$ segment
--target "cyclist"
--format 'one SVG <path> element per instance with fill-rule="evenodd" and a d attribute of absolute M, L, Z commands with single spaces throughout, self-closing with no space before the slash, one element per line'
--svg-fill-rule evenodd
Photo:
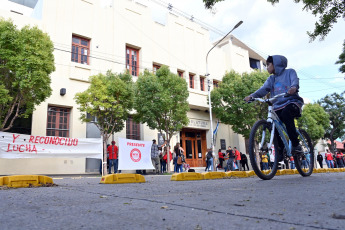
<path fill-rule="evenodd" d="M 289 137 L 292 143 L 292 153 L 294 154 L 303 152 L 301 146 L 299 145 L 298 136 L 295 125 L 294 120 L 295 117 L 299 117 L 301 114 L 301 109 L 304 103 L 302 98 L 298 95 L 299 87 L 299 80 L 296 71 L 293 69 L 286 69 L 287 65 L 287 58 L 281 55 L 274 55 L 268 57 L 266 61 L 267 65 L 267 71 L 271 74 L 262 87 L 252 94 L 243 99 L 248 102 L 253 98 L 260 98 L 270 93 L 271 98 L 276 95 L 287 92 L 286 96 L 278 98 L 273 105 L 273 109 L 276 113 L 281 121 L 285 124 Z M 279 148 L 278 151 L 279 154 L 278 161 L 282 161 L 282 148 Z M 282 139 L 278 138 L 279 146 L 283 147 Z"/>

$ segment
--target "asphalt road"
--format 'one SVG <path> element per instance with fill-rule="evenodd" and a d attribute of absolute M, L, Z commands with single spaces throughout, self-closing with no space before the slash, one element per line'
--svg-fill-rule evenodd
<path fill-rule="evenodd" d="M 146 183 L 140 184 L 99 184 L 101 177 L 71 177 L 59 178 L 53 177 L 56 187 L 24 188 L 0 190 L 0 211 L 0 229 L 139 229 L 271 229 L 345 229 L 345 206 L 344 191 L 345 173 L 324 173 L 305 178 L 298 175 L 291 175 L 277 176 L 269 181 L 263 181 L 256 177 L 239 179 L 232 178 L 228 179 L 193 181 L 170 181 L 170 176 L 146 176 Z"/>

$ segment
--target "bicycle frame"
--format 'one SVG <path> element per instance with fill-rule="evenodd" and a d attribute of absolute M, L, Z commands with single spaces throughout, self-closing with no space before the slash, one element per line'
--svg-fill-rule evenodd
<path fill-rule="evenodd" d="M 277 115 L 273 110 L 273 106 L 271 105 L 269 105 L 268 110 L 268 115 L 267 122 L 271 123 L 272 125 L 272 131 L 270 139 L 270 143 L 268 144 L 268 148 L 271 148 L 273 144 L 273 140 L 275 135 L 275 131 L 277 130 L 280 136 L 287 151 L 288 156 L 291 156 L 291 141 L 288 142 L 286 138 L 285 137 L 284 133 L 287 134 L 287 131 L 284 125 L 282 125 L 282 123 Z M 263 142 L 263 141 L 265 134 L 264 134 L 262 140 L 262 144 Z"/>
<path fill-rule="evenodd" d="M 275 112 L 274 113 L 273 106 L 269 103 L 268 110 L 268 115 L 267 122 L 271 123 L 272 125 L 272 131 L 269 144 L 268 143 L 268 148 L 271 149 L 273 142 L 273 141 L 276 129 L 277 130 L 279 135 L 280 136 L 283 143 L 287 152 L 288 157 L 292 156 L 291 149 L 292 146 L 291 141 L 286 139 L 285 135 L 287 135 L 288 136 L 286 128 L 281 121 Z M 310 150 L 304 138 L 301 134 L 297 128 L 296 130 L 297 132 L 304 144 L 308 151 L 309 152 Z M 266 99 L 266 100 L 259 98 L 254 99 L 257 100 L 261 102 L 271 102 L 272 98 L 270 99 Z M 265 133 L 263 133 L 261 142 L 261 146 L 263 145 L 265 137 Z"/>

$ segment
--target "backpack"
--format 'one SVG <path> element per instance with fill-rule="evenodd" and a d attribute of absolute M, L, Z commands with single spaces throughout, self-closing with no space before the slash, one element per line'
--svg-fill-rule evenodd
<path fill-rule="evenodd" d="M 207 154 L 207 156 L 206 156 L 208 160 L 212 158 L 212 152 L 210 150 Z"/>

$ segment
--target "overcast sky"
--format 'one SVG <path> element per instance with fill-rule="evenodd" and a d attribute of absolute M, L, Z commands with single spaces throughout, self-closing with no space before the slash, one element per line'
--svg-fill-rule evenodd
<path fill-rule="evenodd" d="M 215 5 L 215 9 L 213 13 L 209 10 L 205 10 L 202 0 L 139 0 L 143 2 L 147 2 L 154 11 L 162 13 L 163 7 L 158 4 L 171 3 L 174 9 L 180 10 L 220 30 L 225 34 L 229 31 L 242 19 L 244 23 L 233 32 L 235 36 L 261 55 L 266 58 L 269 55 L 280 54 L 288 57 L 288 67 L 296 70 L 300 79 L 300 95 L 307 101 L 313 102 L 325 96 L 334 92 L 340 93 L 345 90 L 345 83 L 344 74 L 338 73 L 339 65 L 334 65 L 342 51 L 342 47 L 345 37 L 345 23 L 344 19 L 340 18 L 324 41 L 317 40 L 309 44 L 309 38 L 306 32 L 314 30 L 314 25 L 318 18 L 313 16 L 310 12 L 302 11 L 303 5 L 294 3 L 293 0 L 281 0 L 280 3 L 273 6 L 265 0 L 226 0 Z M 220 38 L 221 35 L 211 34 L 212 39 Z"/>

